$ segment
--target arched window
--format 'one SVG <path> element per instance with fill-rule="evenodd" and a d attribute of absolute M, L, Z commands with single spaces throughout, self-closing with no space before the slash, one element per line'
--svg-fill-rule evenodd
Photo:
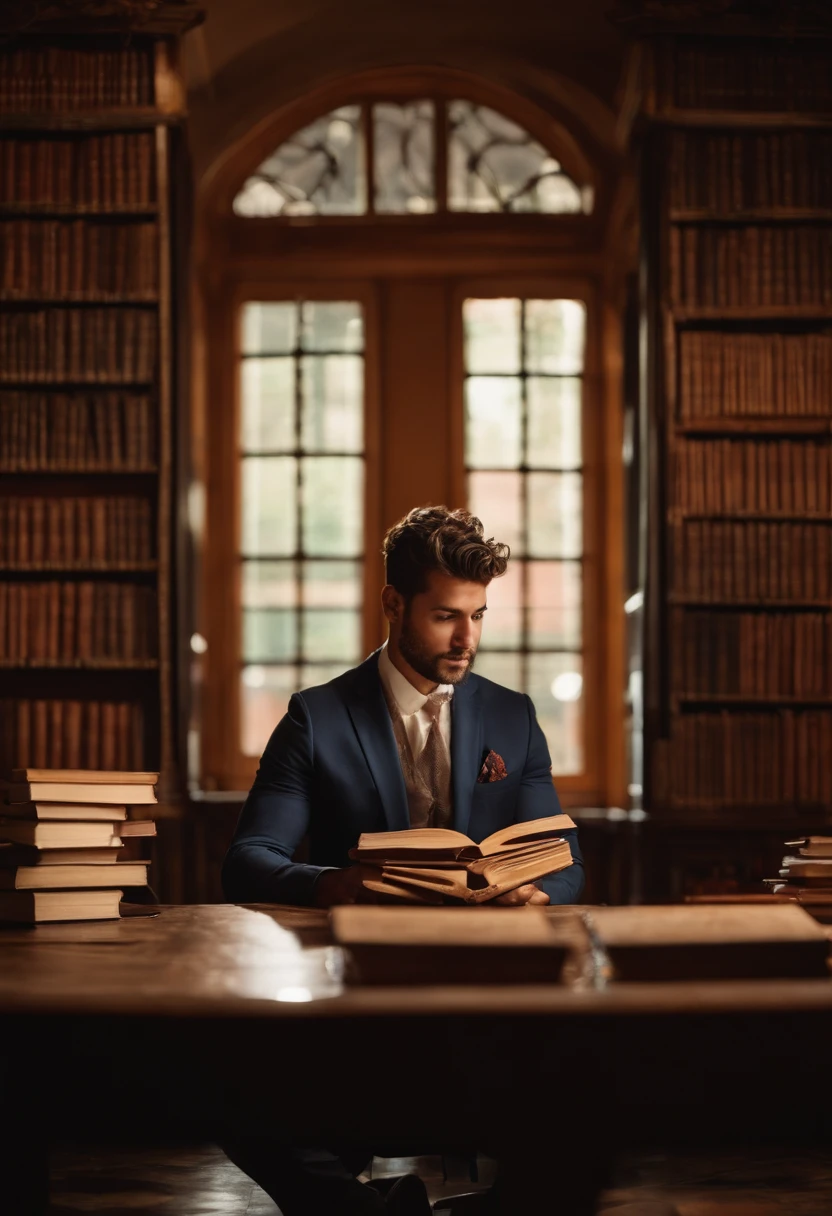
<path fill-rule="evenodd" d="M 577 186 L 550 151 L 515 122 L 490 107 L 465 100 L 415 100 L 400 102 L 385 100 L 338 107 L 291 135 L 260 164 L 237 194 L 232 207 L 237 215 L 249 217 L 396 215 L 424 215 L 438 212 L 566 214 L 592 211 L 593 192 L 589 185 Z"/>
<path fill-rule="evenodd" d="M 596 724 L 600 696 L 600 358 L 598 346 L 599 238 L 594 182 L 575 150 L 546 138 L 547 120 L 525 105 L 517 115 L 503 114 L 490 98 L 466 99 L 450 89 L 422 89 L 409 85 L 328 106 L 259 150 L 226 193 L 228 213 L 215 222 L 222 263 L 209 311 L 208 384 L 231 408 L 213 410 L 209 480 L 210 555 L 206 555 L 207 689 L 202 769 L 207 784 L 244 788 L 293 690 L 326 680 L 356 663 L 382 640 L 380 540 L 385 529 L 410 506 L 433 501 L 470 506 L 514 553 L 508 576 L 492 584 L 478 672 L 531 694 L 549 741 L 556 781 L 566 803 L 599 797 L 602 746 Z"/>

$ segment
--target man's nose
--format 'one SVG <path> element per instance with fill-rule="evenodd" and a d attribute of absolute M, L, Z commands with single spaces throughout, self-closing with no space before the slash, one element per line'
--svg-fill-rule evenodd
<path fill-rule="evenodd" d="M 463 621 L 458 623 L 457 627 L 454 633 L 453 642 L 456 648 L 462 650 L 468 650 L 473 649 L 475 642 L 475 635 L 473 622 L 469 621 Z"/>

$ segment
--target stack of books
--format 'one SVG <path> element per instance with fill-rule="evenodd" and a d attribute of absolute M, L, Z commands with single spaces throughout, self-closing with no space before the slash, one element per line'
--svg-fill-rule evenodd
<path fill-rule="evenodd" d="M 0 809 L 0 921 L 33 924 L 38 922 L 118 919 L 123 889 L 146 886 L 148 861 L 119 860 L 125 838 L 156 835 L 156 827 L 149 808 L 156 804 L 154 786 L 159 774 L 143 772 L 14 769 Z"/>
<path fill-rule="evenodd" d="M 412 829 L 401 831 L 362 834 L 349 857 L 365 866 L 364 886 L 378 895 L 412 903 L 481 904 L 572 864 L 571 849 L 561 833 L 575 826 L 569 815 L 555 816 L 514 824 L 495 832 L 478 844 L 462 834 L 449 829 Z"/>
<path fill-rule="evenodd" d="M 793 899 L 822 924 L 832 924 L 832 837 L 820 836 L 809 836 L 785 842 L 789 851 L 782 859 L 778 878 L 764 880 L 774 895 Z"/>

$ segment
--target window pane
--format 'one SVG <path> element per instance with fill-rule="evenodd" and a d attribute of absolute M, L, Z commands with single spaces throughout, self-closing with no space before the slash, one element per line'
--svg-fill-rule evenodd
<path fill-rule="evenodd" d="M 290 561 L 271 562 L 267 561 L 243 561 L 242 566 L 242 603 L 245 608 L 289 608 L 294 606 L 296 602 L 297 563 Z"/>
<path fill-rule="evenodd" d="M 518 125 L 490 108 L 467 101 L 452 101 L 449 106 L 448 189 L 450 210 L 486 212 L 527 212 L 550 213 L 578 212 L 591 207 L 591 195 L 582 193 L 546 149 Z"/>
<path fill-rule="evenodd" d="M 522 641 L 522 561 L 511 560 L 505 575 L 491 581 L 487 590 L 488 609 L 485 615 L 481 644 L 482 649 L 520 649 Z"/>
<path fill-rule="evenodd" d="M 308 561 L 303 563 L 303 580 L 301 590 L 301 603 L 308 608 L 360 608 L 363 601 L 363 577 L 362 562 L 325 561 Z"/>
<path fill-rule="evenodd" d="M 522 658 L 520 654 L 503 654 L 479 650 L 476 657 L 474 670 L 477 674 L 506 687 L 520 691 L 523 691 Z"/>
<path fill-rule="evenodd" d="M 521 368 L 520 321 L 520 300 L 507 298 L 503 299 L 469 299 L 464 302 L 463 309 L 465 340 L 465 367 L 468 374 L 497 373 L 519 374 Z"/>
<path fill-rule="evenodd" d="M 538 720 L 548 742 L 553 769 L 556 774 L 580 773 L 584 769 L 583 728 L 584 705 L 583 700 L 582 660 L 579 654 L 535 654 L 528 657 L 528 682 L 526 690 L 534 702 Z"/>
<path fill-rule="evenodd" d="M 247 358 L 241 364 L 241 443 L 245 451 L 266 451 L 293 450 L 295 446 L 294 422 L 295 412 L 295 361 L 290 357 L 267 359 Z"/>
<path fill-rule="evenodd" d="M 581 404 L 582 382 L 576 378 L 550 378 L 528 377 L 527 384 L 528 420 L 527 431 L 527 464 L 533 467 L 580 468 L 582 461 L 581 428 Z"/>
<path fill-rule="evenodd" d="M 240 216 L 259 217 L 322 214 L 361 214 L 366 210 L 365 161 L 360 105 L 343 106 L 323 116 L 290 137 L 267 158 L 244 184 L 233 203 L 234 212 Z"/>
<path fill-rule="evenodd" d="M 512 555 L 523 556 L 522 535 L 522 474 L 498 472 L 494 473 L 476 472 L 469 474 L 468 484 L 470 511 L 482 520 L 486 535 L 510 546 Z"/>
<path fill-rule="evenodd" d="M 355 611 L 311 609 L 303 612 L 302 619 L 303 654 L 306 659 L 340 661 L 347 663 L 357 662 L 360 656 L 360 613 Z"/>
<path fill-rule="evenodd" d="M 349 355 L 305 356 L 301 360 L 302 390 L 302 443 L 304 450 L 312 452 L 320 451 L 361 452 L 363 445 L 363 360 L 361 356 Z"/>
<path fill-rule="evenodd" d="M 290 665 L 280 666 L 268 666 L 258 664 L 242 667 L 240 682 L 240 743 L 243 754 L 249 756 L 260 756 L 274 728 L 286 712 L 290 696 L 296 689 L 295 667 Z"/>
<path fill-rule="evenodd" d="M 302 476 L 303 542 L 304 552 L 310 555 L 358 556 L 363 550 L 363 460 L 355 457 L 310 457 L 302 459 Z"/>
<path fill-rule="evenodd" d="M 422 214 L 435 211 L 434 154 L 434 104 L 428 101 L 416 101 L 403 104 L 379 103 L 373 107 L 375 164 L 374 168 L 375 208 L 379 213 Z"/>
<path fill-rule="evenodd" d="M 292 659 L 297 651 L 297 614 L 292 610 L 275 610 L 245 609 L 243 615 L 243 659 L 249 662 L 261 663 L 270 661 Z"/>
<path fill-rule="evenodd" d="M 355 665 L 352 661 L 324 664 L 310 664 L 301 666 L 300 688 L 304 689 L 321 685 L 334 679 Z"/>
<path fill-rule="evenodd" d="M 526 367 L 529 372 L 570 375 L 582 373 L 584 365 L 585 325 L 586 312 L 584 302 L 564 299 L 543 300 L 539 299 L 526 300 L 525 320 L 526 336 Z"/>
<path fill-rule="evenodd" d="M 242 351 L 246 354 L 289 354 L 295 350 L 297 343 L 297 305 L 293 302 L 249 302 L 244 305 L 242 311 Z"/>
<path fill-rule="evenodd" d="M 339 301 L 307 301 L 302 304 L 302 347 L 305 352 L 354 353 L 363 351 L 363 317 L 361 305 L 355 302 Z"/>
<path fill-rule="evenodd" d="M 581 647 L 582 566 L 578 562 L 531 562 L 528 567 L 529 649 L 544 650 L 554 647 Z"/>
<path fill-rule="evenodd" d="M 529 555 L 539 557 L 580 557 L 583 548 L 582 495 L 582 476 L 577 473 L 545 473 L 536 472 L 528 474 L 528 533 Z"/>
<path fill-rule="evenodd" d="M 508 377 L 475 377 L 466 380 L 466 463 L 471 467 L 514 467 L 521 463 L 521 383 L 519 379 Z"/>
<path fill-rule="evenodd" d="M 289 457 L 274 457 L 244 457 L 242 461 L 242 528 L 241 547 L 243 555 L 288 556 L 296 551 L 296 459 Z"/>

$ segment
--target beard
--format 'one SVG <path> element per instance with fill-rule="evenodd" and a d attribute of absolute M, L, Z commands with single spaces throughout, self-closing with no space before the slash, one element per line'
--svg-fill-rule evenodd
<path fill-rule="evenodd" d="M 430 652 L 421 640 L 416 632 L 411 629 L 407 614 L 405 614 L 398 643 L 399 651 L 414 671 L 427 680 L 436 684 L 460 685 L 467 679 L 473 667 L 476 650 L 467 650 L 448 652 L 437 655 Z M 462 669 L 453 668 L 449 670 L 442 661 L 451 659 L 468 659 L 467 665 Z"/>

